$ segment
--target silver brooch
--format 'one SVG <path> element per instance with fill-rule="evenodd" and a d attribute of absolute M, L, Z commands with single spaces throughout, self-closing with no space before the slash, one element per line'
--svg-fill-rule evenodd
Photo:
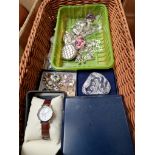
<path fill-rule="evenodd" d="M 109 82 L 102 74 L 95 72 L 93 72 L 93 74 L 92 72 L 84 83 L 82 87 L 82 93 L 88 95 L 103 94 L 108 94 L 110 92 L 111 88 L 111 86 Z"/>
<path fill-rule="evenodd" d="M 50 77 L 51 81 L 55 83 L 60 81 L 61 79 L 60 75 L 55 73 L 53 74 L 51 74 Z"/>
<path fill-rule="evenodd" d="M 82 31 L 82 27 L 80 25 L 76 25 L 74 26 L 72 31 L 77 35 L 79 35 Z"/>

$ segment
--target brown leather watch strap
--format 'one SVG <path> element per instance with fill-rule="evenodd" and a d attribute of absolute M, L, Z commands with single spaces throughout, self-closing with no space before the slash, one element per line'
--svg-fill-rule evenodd
<path fill-rule="evenodd" d="M 44 122 L 40 123 L 42 124 L 42 139 L 49 139 L 50 138 L 49 131 L 50 126 L 49 122 Z"/>
<path fill-rule="evenodd" d="M 51 100 L 46 100 L 46 98 L 43 104 L 44 105 L 50 106 L 51 102 Z"/>
<path fill-rule="evenodd" d="M 45 122 L 41 122 L 42 130 L 42 139 L 49 139 L 50 138 L 49 131 L 50 126 L 49 121 Z M 44 105 L 50 106 L 51 102 L 51 100 L 46 100 L 46 98 L 43 104 Z"/>

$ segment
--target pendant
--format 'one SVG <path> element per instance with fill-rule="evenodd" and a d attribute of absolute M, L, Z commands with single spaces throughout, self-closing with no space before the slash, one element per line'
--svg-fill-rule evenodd
<path fill-rule="evenodd" d="M 62 58 L 65 60 L 72 60 L 76 57 L 77 53 L 77 52 L 73 45 L 69 44 L 70 45 L 65 45 L 62 50 Z"/>

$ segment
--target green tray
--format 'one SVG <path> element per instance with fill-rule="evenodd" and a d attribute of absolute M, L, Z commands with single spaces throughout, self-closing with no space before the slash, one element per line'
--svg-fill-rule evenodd
<path fill-rule="evenodd" d="M 110 33 L 109 26 L 108 15 L 108 11 L 105 5 L 101 4 L 85 4 L 87 5 L 69 6 L 64 6 L 60 8 L 59 7 L 57 18 L 54 41 L 51 58 L 51 63 L 54 69 L 59 70 L 79 70 L 98 69 L 108 69 L 113 67 L 114 62 L 112 46 Z M 102 28 L 101 32 L 97 32 L 92 34 L 90 38 L 101 40 L 101 45 L 103 48 L 103 50 L 95 53 L 95 59 L 90 61 L 88 61 L 84 64 L 80 64 L 80 65 L 73 60 L 71 61 L 67 61 L 62 59 L 61 55 L 62 49 L 64 45 L 63 38 L 65 31 L 70 31 L 72 27 L 78 19 L 85 18 L 88 13 L 92 13 L 95 15 L 102 15 L 97 22 L 101 24 Z"/>

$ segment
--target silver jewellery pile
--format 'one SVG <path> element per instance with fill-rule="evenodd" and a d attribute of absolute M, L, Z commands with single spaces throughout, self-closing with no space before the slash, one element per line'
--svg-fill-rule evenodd
<path fill-rule="evenodd" d="M 82 93 L 88 95 L 103 94 L 108 94 L 110 92 L 111 88 L 111 86 L 109 82 L 102 74 L 95 72 L 93 72 L 93 74 L 92 72 L 84 83 L 82 87 Z"/>
<path fill-rule="evenodd" d="M 85 19 L 82 19 L 76 22 L 74 26 L 72 28 L 71 32 L 68 32 L 66 31 L 63 38 L 64 43 L 64 47 L 62 49 L 62 58 L 65 60 L 73 60 L 73 59 L 79 64 L 86 63 L 87 61 L 95 59 L 95 54 L 94 56 L 95 51 L 99 51 L 102 50 L 98 48 L 100 48 L 101 41 L 99 40 L 91 40 L 87 41 L 87 36 L 92 34 L 101 30 L 102 26 L 96 22 L 95 23 L 96 19 L 98 21 L 100 17 L 99 15 L 96 16 L 92 14 L 88 14 Z"/>
<path fill-rule="evenodd" d="M 42 78 L 40 84 L 39 90 L 42 91 L 48 90 L 51 91 L 64 91 L 66 92 L 68 96 L 75 96 L 76 88 L 76 73 L 66 72 L 44 72 L 42 76 Z"/>

